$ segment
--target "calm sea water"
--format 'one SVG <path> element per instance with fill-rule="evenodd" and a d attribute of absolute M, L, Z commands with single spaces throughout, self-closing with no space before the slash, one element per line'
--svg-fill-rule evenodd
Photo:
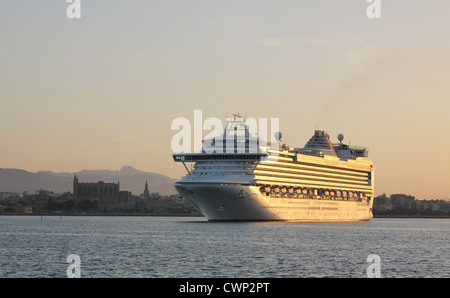
<path fill-rule="evenodd" d="M 66 258 L 71 254 L 78 254 L 81 262 L 81 277 L 235 277 L 244 278 L 261 277 L 265 278 L 294 277 L 367 277 L 367 257 L 371 254 L 377 254 L 381 259 L 381 277 L 450 277 L 450 219 L 374 219 L 369 222 L 343 223 L 322 223 L 234 222 L 228 223 L 210 222 L 198 217 L 139 217 L 43 216 L 0 216 L 0 277 L 66 277 L 69 264 Z"/>

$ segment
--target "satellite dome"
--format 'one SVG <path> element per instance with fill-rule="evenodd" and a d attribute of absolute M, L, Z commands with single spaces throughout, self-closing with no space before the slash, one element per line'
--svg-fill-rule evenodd
<path fill-rule="evenodd" d="M 275 139 L 278 141 L 280 141 L 282 137 L 282 133 L 280 132 L 276 132 L 274 135 Z"/>
<path fill-rule="evenodd" d="M 344 137 L 344 135 L 343 134 L 339 134 L 338 137 L 338 139 L 341 143 L 343 141 Z"/>

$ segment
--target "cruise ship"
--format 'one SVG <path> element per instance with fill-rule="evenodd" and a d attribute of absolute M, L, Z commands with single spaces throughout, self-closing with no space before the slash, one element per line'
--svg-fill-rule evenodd
<path fill-rule="evenodd" d="M 277 144 L 268 145 L 250 133 L 244 117 L 234 114 L 232 119 L 227 119 L 223 135 L 203 140 L 202 152 L 173 154 L 174 161 L 184 164 L 187 174 L 175 182 L 175 187 L 179 193 L 210 221 L 367 221 L 371 219 L 374 193 L 374 169 L 372 161 L 368 156 L 368 149 L 364 147 L 350 146 L 343 143 L 344 136 L 339 134 L 337 143 L 331 143 L 328 133 L 317 129 L 303 148 L 294 148 L 282 143 L 281 133 L 276 133 Z"/>

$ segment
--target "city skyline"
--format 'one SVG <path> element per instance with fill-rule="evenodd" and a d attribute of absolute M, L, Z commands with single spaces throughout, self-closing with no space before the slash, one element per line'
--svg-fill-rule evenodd
<path fill-rule="evenodd" d="M 81 19 L 69 19 L 66 14 L 67 1 L 36 1 L 26 0 L 0 4 L 0 33 L 3 39 L 0 55 L 0 98 L 2 111 L 0 137 L 0 168 L 16 168 L 31 171 L 77 172 L 84 169 L 101 169 L 118 170 L 126 165 L 175 178 L 185 175 L 185 169 L 172 161 L 171 139 L 177 131 L 171 131 L 171 122 L 179 116 L 193 121 L 194 110 L 203 110 L 203 119 L 214 117 L 225 120 L 225 116 L 237 113 L 256 118 L 278 118 L 285 143 L 294 147 L 302 147 L 317 129 L 325 129 L 336 143 L 338 133 L 344 133 L 346 142 L 367 147 L 375 166 L 375 194 L 407 193 L 421 199 L 448 198 L 450 193 L 446 186 L 450 173 L 450 162 L 445 157 L 450 141 L 448 112 L 450 108 L 450 40 L 445 31 L 450 25 L 448 14 L 450 2 L 436 0 L 431 4 L 416 0 L 382 1 L 382 19 L 369 19 L 366 14 L 367 1 L 288 1 L 281 3 L 270 1 L 177 1 L 165 2 L 81 1 Z"/>

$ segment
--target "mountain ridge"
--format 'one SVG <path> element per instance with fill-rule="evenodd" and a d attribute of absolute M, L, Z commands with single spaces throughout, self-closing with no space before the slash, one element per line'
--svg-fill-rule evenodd
<path fill-rule="evenodd" d="M 131 191 L 134 196 L 143 193 L 146 180 L 148 183 L 150 192 L 158 192 L 162 195 L 168 195 L 177 193 L 173 185 L 176 179 L 157 173 L 138 170 L 131 166 L 124 166 L 119 170 L 83 170 L 71 173 L 67 172 L 40 171 L 33 173 L 22 169 L 0 168 L 0 192 L 33 192 L 42 188 L 56 193 L 73 192 L 73 178 L 76 173 L 79 183 L 103 181 L 116 183 L 120 181 L 120 190 Z"/>

